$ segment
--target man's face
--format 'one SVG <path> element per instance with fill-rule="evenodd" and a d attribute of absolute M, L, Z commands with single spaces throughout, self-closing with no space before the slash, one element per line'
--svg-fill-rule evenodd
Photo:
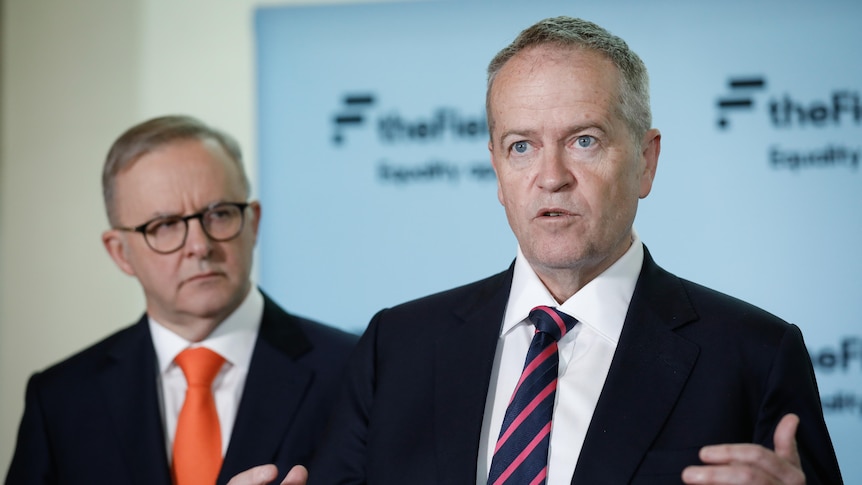
<path fill-rule="evenodd" d="M 492 130 L 489 147 L 498 182 L 498 198 L 505 209 L 509 223 L 528 261 L 552 292 L 548 280 L 563 274 L 578 275 L 577 290 L 608 267 L 626 251 L 631 242 L 631 229 L 639 200 L 649 193 L 656 167 L 660 135 L 652 129 L 640 143 L 635 141 L 619 110 L 619 73 L 611 61 L 594 52 L 582 49 L 540 46 L 522 51 L 507 62 L 497 75 L 490 92 L 489 108 Z"/>
<path fill-rule="evenodd" d="M 170 327 L 182 328 L 197 320 L 213 320 L 219 323 L 240 304 L 250 288 L 250 272 L 260 213 L 260 206 L 255 201 L 244 211 L 245 221 L 242 231 L 236 238 L 222 242 L 213 241 L 204 233 L 198 219 L 188 221 L 188 235 L 182 248 L 170 254 L 159 254 L 149 247 L 141 233 L 109 230 L 102 237 L 111 256 L 122 270 L 138 279 L 144 291 L 149 315 Z M 172 142 L 144 155 L 117 176 L 114 201 L 119 226 L 134 227 L 160 216 L 194 214 L 217 202 L 244 202 L 247 196 L 238 167 L 215 141 L 191 139 Z"/>

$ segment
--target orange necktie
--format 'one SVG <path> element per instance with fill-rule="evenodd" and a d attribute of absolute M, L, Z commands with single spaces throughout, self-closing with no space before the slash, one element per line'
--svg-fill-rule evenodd
<path fill-rule="evenodd" d="M 214 398 L 211 388 L 213 380 L 224 363 L 224 358 L 207 348 L 200 347 L 184 350 L 174 359 L 185 375 L 188 385 L 184 402 L 178 418 L 173 448 L 173 472 L 175 485 L 214 485 L 220 470 L 222 460 L 221 449 L 221 432 Z"/>

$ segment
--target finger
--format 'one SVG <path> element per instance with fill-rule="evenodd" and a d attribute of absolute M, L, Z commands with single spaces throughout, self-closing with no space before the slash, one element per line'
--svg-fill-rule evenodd
<path fill-rule="evenodd" d="M 691 481 L 691 483 L 779 483 L 778 478 L 787 476 L 792 477 L 796 472 L 793 466 L 781 458 L 771 450 L 755 444 L 732 444 L 728 445 L 715 445 L 702 448 L 699 455 L 701 460 L 709 466 L 701 467 L 700 473 L 705 474 L 711 478 L 698 481 Z"/>
<path fill-rule="evenodd" d="M 799 484 L 805 483 L 805 479 L 796 445 L 795 434 L 800 420 L 796 415 L 788 414 L 783 417 L 776 428 L 773 439 L 775 446 L 774 451 L 755 444 L 728 444 L 707 446 L 702 448 L 699 453 L 700 459 L 708 466 L 687 468 L 683 473 L 683 481 L 688 484 L 755 483 L 776 483 Z"/>
<path fill-rule="evenodd" d="M 278 471 L 276 465 L 261 465 L 245 471 L 233 477 L 228 483 L 228 485 L 265 485 L 276 479 L 278 475 Z"/>
<path fill-rule="evenodd" d="M 753 484 L 770 484 L 777 483 L 770 476 L 755 468 L 744 465 L 710 465 L 708 466 L 690 466 L 685 468 L 682 473 L 682 481 L 687 485 L 719 485 L 742 484 L 752 485 Z"/>
<path fill-rule="evenodd" d="M 774 433 L 775 454 L 797 467 L 801 467 L 795 436 L 800 421 L 798 416 L 794 414 L 787 414 L 780 421 Z"/>
<path fill-rule="evenodd" d="M 300 465 L 296 465 L 290 470 L 283 481 L 281 485 L 306 485 L 308 478 L 308 471 L 304 466 Z"/>
<path fill-rule="evenodd" d="M 736 444 L 725 444 L 704 446 L 699 453 L 699 458 L 706 464 L 753 463 L 763 460 L 771 451 L 757 444 L 745 443 L 738 443 Z"/>

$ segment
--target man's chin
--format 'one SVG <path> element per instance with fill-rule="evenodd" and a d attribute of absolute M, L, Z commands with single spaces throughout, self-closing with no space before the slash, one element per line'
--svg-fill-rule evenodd
<path fill-rule="evenodd" d="M 187 288 L 187 290 L 178 303 L 178 305 L 186 310 L 186 313 L 192 314 L 200 318 L 211 318 L 224 317 L 231 312 L 238 306 L 242 299 L 237 290 L 229 287 L 226 285 L 204 284 L 194 288 Z"/>
<path fill-rule="evenodd" d="M 586 258 L 580 248 L 558 246 L 545 247 L 536 249 L 531 256 L 525 253 L 525 255 L 532 266 L 545 268 L 549 270 L 573 270 L 578 268 L 583 265 Z"/>

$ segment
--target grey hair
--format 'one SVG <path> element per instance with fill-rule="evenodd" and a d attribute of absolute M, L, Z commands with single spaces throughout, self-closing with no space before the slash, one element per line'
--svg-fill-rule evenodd
<path fill-rule="evenodd" d="M 493 58 L 488 67 L 488 79 L 486 97 L 486 106 L 489 130 L 493 128 L 490 106 L 490 95 L 494 80 L 502 68 L 510 59 L 523 50 L 540 45 L 553 45 L 561 47 L 575 47 L 587 49 L 603 55 L 613 63 L 621 74 L 620 99 L 620 113 L 637 141 L 651 128 L 652 121 L 649 94 L 649 80 L 646 66 L 637 54 L 630 49 L 626 42 L 594 23 L 576 18 L 561 16 L 542 20 L 522 31 L 512 43 L 503 49 Z"/>
<path fill-rule="evenodd" d="M 104 201 L 109 222 L 113 226 L 118 225 L 115 203 L 115 187 L 117 175 L 132 165 L 145 154 L 176 141 L 195 139 L 216 141 L 235 163 L 239 171 L 246 194 L 250 194 L 250 184 L 244 169 L 240 147 L 234 138 L 226 133 L 209 126 L 193 117 L 182 115 L 170 115 L 150 119 L 128 129 L 113 143 L 107 155 L 102 174 L 102 185 Z"/>

